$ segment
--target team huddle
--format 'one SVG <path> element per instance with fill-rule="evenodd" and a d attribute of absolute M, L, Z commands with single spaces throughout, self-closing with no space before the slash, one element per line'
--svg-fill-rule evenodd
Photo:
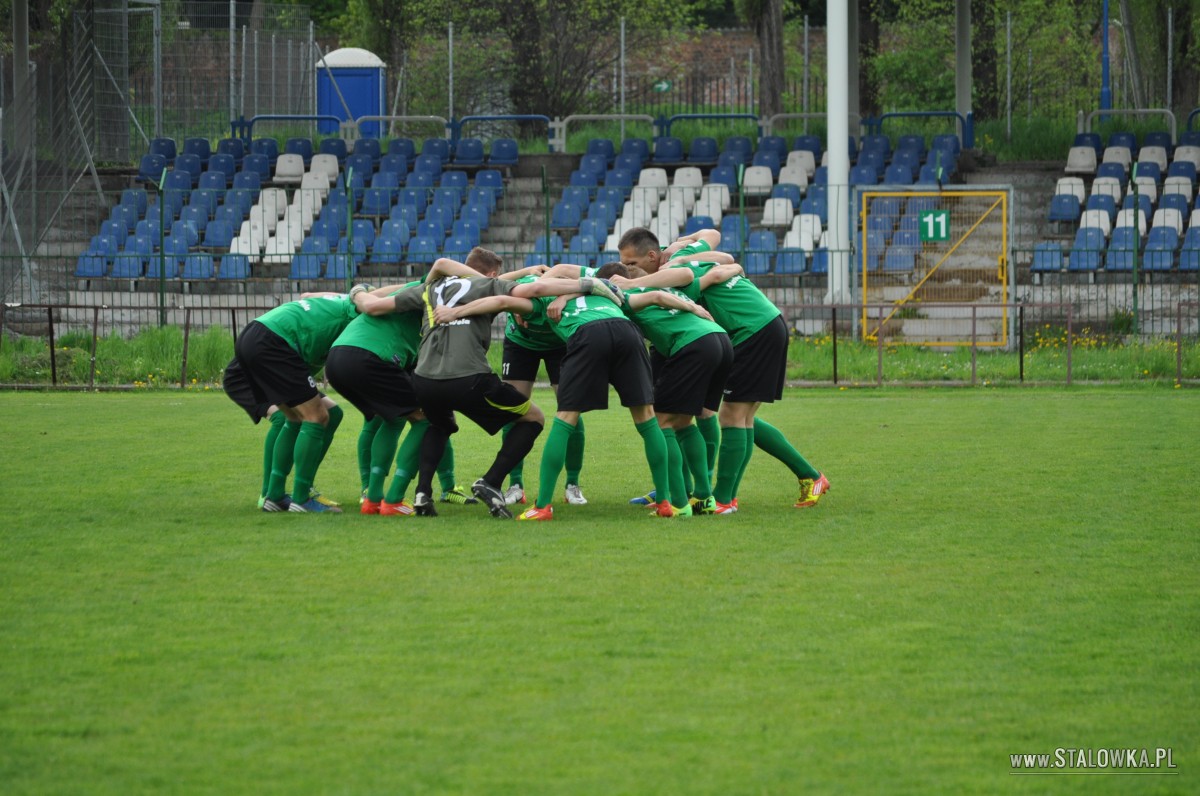
<path fill-rule="evenodd" d="M 597 269 L 568 264 L 532 267 L 500 275 L 502 261 L 495 253 L 477 246 L 462 263 L 439 258 L 423 280 L 378 288 L 357 284 L 348 294 L 314 293 L 271 310 L 248 324 L 235 342 L 235 357 L 226 370 L 223 388 L 255 421 L 268 418 L 259 506 L 266 512 L 341 512 L 313 488 L 316 473 L 343 417 L 342 409 L 320 391 L 315 376 L 323 367 L 329 384 L 364 415 L 357 451 L 364 514 L 436 516 L 433 477 L 438 476 L 441 502 L 483 503 L 494 517 L 549 521 L 564 468 L 566 502 L 586 505 L 580 484 L 585 442 L 583 413 L 608 407 L 610 385 L 629 412 L 642 443 L 653 489 L 629 502 L 649 505 L 652 515 L 665 518 L 738 512 L 738 489 L 755 446 L 783 462 L 799 480 L 796 507 L 815 506 L 830 484 L 776 428 L 755 416 L 759 406 L 782 398 L 789 334 L 780 310 L 749 280 L 731 255 L 717 251 L 721 233 L 710 228 L 683 237 L 663 248 L 650 230 L 636 227 L 619 240 L 620 259 Z M 490 467 L 466 490 L 456 484 L 452 441 L 460 414 L 502 441 Z M 542 451 L 535 498 L 530 506 L 525 490 L 524 461 L 547 424 L 545 414 L 531 399 L 534 381 L 543 362 L 558 399 Z M 507 312 L 501 373 L 495 374 L 487 359 L 494 316 Z"/>

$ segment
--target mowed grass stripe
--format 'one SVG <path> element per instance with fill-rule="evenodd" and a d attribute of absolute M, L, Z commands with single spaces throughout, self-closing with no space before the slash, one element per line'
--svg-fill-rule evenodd
<path fill-rule="evenodd" d="M 794 511 L 795 479 L 760 451 L 750 463 L 736 516 L 653 521 L 625 501 L 650 486 L 639 440 L 624 409 L 588 414 L 584 508 L 556 499 L 553 523 L 499 523 L 477 506 L 441 506 L 438 519 L 359 517 L 354 449 L 359 419 L 351 408 L 317 483 L 352 512 L 341 517 L 262 514 L 254 508 L 263 433 L 220 395 L 163 393 L 128 395 L 0 394 L 6 515 L 0 534 L 0 783 L 6 792 L 421 793 L 794 793 L 1187 792 L 1188 762 L 1197 760 L 1197 530 L 1194 473 L 1200 418 L 1192 392 L 1139 389 L 796 391 L 764 411 L 833 482 L 833 492 L 814 510 Z M 1181 776 L 1012 777 L 1008 755 L 1075 746 L 1172 746 Z M 455 439 L 459 481 L 470 483 L 489 462 L 497 443 L 466 423 Z M 532 498 L 539 458 L 536 449 L 525 470 Z"/>

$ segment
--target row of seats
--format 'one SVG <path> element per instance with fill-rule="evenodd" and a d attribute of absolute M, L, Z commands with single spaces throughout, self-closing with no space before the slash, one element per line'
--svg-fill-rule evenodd
<path fill-rule="evenodd" d="M 1136 165 L 1139 174 L 1148 174 L 1155 168 L 1159 175 L 1168 172 L 1171 162 L 1189 161 L 1200 168 L 1200 131 L 1187 131 L 1181 136 L 1177 146 L 1172 140 L 1169 132 L 1155 131 L 1146 134 L 1140 149 L 1132 132 L 1115 132 L 1110 135 L 1107 145 L 1102 145 L 1099 134 L 1091 132 L 1077 134 L 1068 153 L 1064 170 L 1068 174 L 1127 177 Z"/>
<path fill-rule="evenodd" d="M 1194 272 L 1200 270 L 1200 226 L 1190 228 L 1182 238 L 1173 227 L 1152 228 L 1143 247 L 1140 236 L 1133 227 L 1121 227 L 1113 232 L 1111 240 L 1106 240 L 1102 231 L 1095 228 L 1083 228 L 1078 231 L 1071 247 L 1067 251 L 1059 242 L 1043 242 L 1035 247 L 1031 268 L 1033 273 L 1078 272 L 1131 272 L 1136 258 L 1140 258 L 1138 268 L 1143 271 L 1162 272 L 1177 268 L 1180 272 Z"/>

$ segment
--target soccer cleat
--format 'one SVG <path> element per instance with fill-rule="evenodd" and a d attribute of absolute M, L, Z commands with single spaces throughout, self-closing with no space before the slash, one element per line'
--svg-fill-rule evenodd
<path fill-rule="evenodd" d="M 540 508 L 533 506 L 527 509 L 516 517 L 517 520 L 525 520 L 548 521 L 553 519 L 553 510 L 551 505 Z"/>
<path fill-rule="evenodd" d="M 381 501 L 379 509 L 379 514 L 385 516 L 408 516 L 414 514 L 414 506 L 402 500 L 396 503 L 390 503 L 386 501 Z"/>
<path fill-rule="evenodd" d="M 367 489 L 364 488 L 360 495 L 360 504 L 366 502 L 367 498 Z"/>
<path fill-rule="evenodd" d="M 477 502 L 476 498 L 467 494 L 465 490 L 460 486 L 456 485 L 452 489 L 442 492 L 439 502 L 458 504 L 458 505 L 473 504 Z"/>
<path fill-rule="evenodd" d="M 654 505 L 656 502 L 655 498 L 656 494 L 656 490 L 652 490 L 645 495 L 633 498 L 628 501 L 631 505 Z"/>
<path fill-rule="evenodd" d="M 310 494 L 310 499 L 316 500 L 323 505 L 330 508 L 336 508 L 340 507 L 340 503 L 337 502 L 325 497 L 319 492 L 313 489 Z"/>
<path fill-rule="evenodd" d="M 257 502 L 258 509 L 263 509 L 266 501 L 266 496 L 261 494 Z"/>
<path fill-rule="evenodd" d="M 680 510 L 674 507 L 667 499 L 654 505 L 651 515 L 652 517 L 669 518 L 673 518 L 679 516 Z"/>
<path fill-rule="evenodd" d="M 565 488 L 565 496 L 568 503 L 572 505 L 584 505 L 588 502 L 586 498 L 582 493 L 578 484 L 567 484 Z"/>
<path fill-rule="evenodd" d="M 815 506 L 823 495 L 830 490 L 830 483 L 822 472 L 817 479 L 799 479 L 800 496 L 793 507 L 800 508 Z"/>
<path fill-rule="evenodd" d="M 513 484 L 505 491 L 504 496 L 506 505 L 512 505 L 518 503 L 523 505 L 527 503 L 526 497 L 523 488 L 522 484 Z"/>
<path fill-rule="evenodd" d="M 289 511 L 292 502 L 289 496 L 285 495 L 279 499 L 273 500 L 268 498 L 264 498 L 261 508 L 264 512 L 285 512 Z"/>
<path fill-rule="evenodd" d="M 364 499 L 360 504 L 360 513 L 366 515 L 376 515 L 380 514 L 381 502 Z"/>
<path fill-rule="evenodd" d="M 739 510 L 735 503 L 725 504 L 718 502 L 714 500 L 714 504 L 715 508 L 712 513 L 715 514 L 720 515 L 736 513 Z"/>
<path fill-rule="evenodd" d="M 415 494 L 413 504 L 412 504 L 415 515 L 432 517 L 437 516 L 437 512 L 432 501 L 427 493 L 419 492 Z"/>
<path fill-rule="evenodd" d="M 342 513 L 340 508 L 328 506 L 322 503 L 316 497 L 310 497 L 307 501 L 300 503 L 295 501 L 291 501 L 288 509 L 290 512 L 305 513 Z"/>
<path fill-rule="evenodd" d="M 620 289 L 608 280 L 591 277 L 584 277 L 579 280 L 579 289 L 581 293 L 599 296 L 606 298 L 620 307 L 623 303 L 623 297 Z"/>
<path fill-rule="evenodd" d="M 481 478 L 472 484 L 472 493 L 487 506 L 492 516 L 497 518 L 512 519 L 513 515 L 506 507 L 504 494 Z"/>
<path fill-rule="evenodd" d="M 676 507 L 675 509 L 677 517 L 691 517 L 694 513 L 693 507 L 689 501 L 689 504 L 681 508 Z"/>
<path fill-rule="evenodd" d="M 693 508 L 694 514 L 703 515 L 711 515 L 716 513 L 717 503 L 715 497 L 711 496 L 697 503 Z"/>

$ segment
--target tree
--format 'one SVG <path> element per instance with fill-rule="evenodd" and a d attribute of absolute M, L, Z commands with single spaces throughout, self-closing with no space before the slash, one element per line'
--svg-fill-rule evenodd
<path fill-rule="evenodd" d="M 783 112 L 783 105 L 785 64 L 783 44 L 783 0 L 737 0 L 739 15 L 753 26 L 758 40 L 760 57 L 759 98 L 759 116 L 768 117 Z"/>

